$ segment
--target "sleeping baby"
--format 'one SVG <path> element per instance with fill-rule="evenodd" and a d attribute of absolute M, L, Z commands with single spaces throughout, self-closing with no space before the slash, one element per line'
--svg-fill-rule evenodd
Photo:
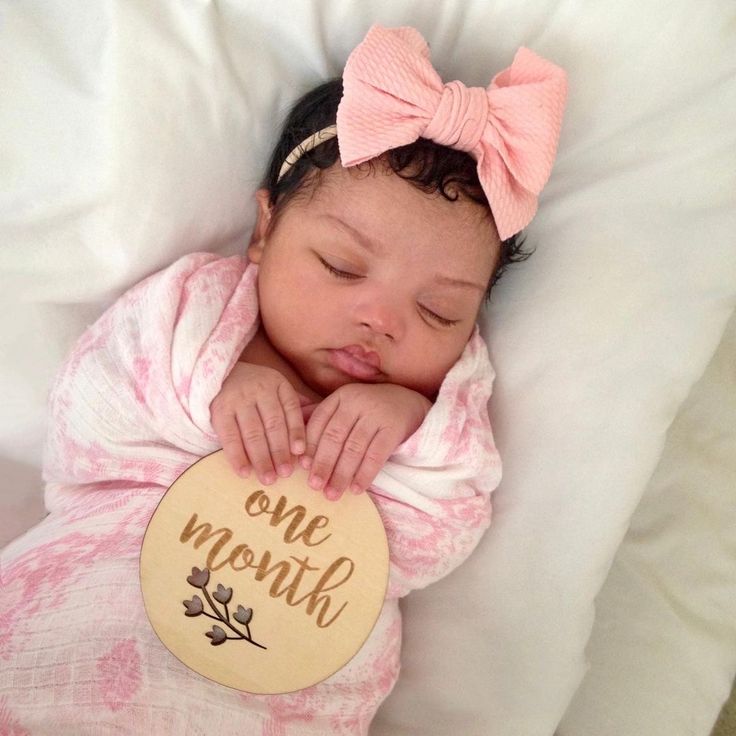
<path fill-rule="evenodd" d="M 222 258 L 206 253 L 190 254 L 132 288 L 83 334 L 58 374 L 51 392 L 44 472 L 48 517 L 1 552 L 0 619 L 0 718 L 21 734 L 234 733 L 288 736 L 366 733 L 375 712 L 398 678 L 401 626 L 397 599 L 446 575 L 470 554 L 490 522 L 490 496 L 501 475 L 487 411 L 494 373 L 475 321 L 485 298 L 507 264 L 524 257 L 516 236 L 534 215 L 538 194 L 551 172 L 567 89 L 563 71 L 524 48 L 485 90 L 442 81 L 431 66 L 427 45 L 415 29 L 373 27 L 349 58 L 342 78 L 321 85 L 296 103 L 276 145 L 262 189 L 256 193 L 257 219 L 246 255 Z M 370 492 L 386 529 L 390 556 L 389 588 L 379 619 L 364 646 L 344 668 L 317 685 L 286 695 L 250 695 L 215 684 L 186 668 L 161 645 L 147 622 L 138 580 L 138 558 L 145 528 L 164 491 L 188 466 L 222 446 L 233 470 L 268 485 L 291 473 L 297 462 L 309 471 L 309 486 L 336 501 L 344 492 Z"/>

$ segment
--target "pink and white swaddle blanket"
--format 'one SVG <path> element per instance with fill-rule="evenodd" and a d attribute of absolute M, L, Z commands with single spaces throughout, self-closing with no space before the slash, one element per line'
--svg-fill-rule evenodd
<path fill-rule="evenodd" d="M 0 732 L 21 736 L 96 736 L 115 733 L 179 734 L 234 733 L 280 736 L 366 734 L 372 717 L 398 677 L 401 630 L 398 598 L 447 574 L 471 553 L 490 521 L 490 494 L 500 480 L 500 464 L 486 411 L 494 374 L 477 328 L 456 365 L 448 373 L 436 402 L 418 431 L 397 449 L 370 489 L 388 534 L 391 563 L 388 595 L 378 621 L 365 645 L 345 667 L 318 685 L 287 695 L 255 696 L 212 683 L 184 666 L 158 641 L 145 615 L 138 577 L 139 552 L 146 526 L 164 491 L 190 464 L 220 447 L 210 422 L 209 406 L 241 352 L 258 329 L 257 268 L 241 256 L 226 258 L 199 252 L 189 255 L 132 288 L 83 334 L 57 376 L 50 398 L 49 428 L 44 466 L 48 517 L 0 553 Z"/>

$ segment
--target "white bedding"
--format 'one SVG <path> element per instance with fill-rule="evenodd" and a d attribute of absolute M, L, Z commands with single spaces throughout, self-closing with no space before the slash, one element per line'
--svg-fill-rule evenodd
<path fill-rule="evenodd" d="M 588 648 L 590 669 L 559 727 L 558 736 L 619 736 L 623 734 L 661 736 L 709 734 L 733 681 L 736 644 L 736 317 L 734 313 L 718 349 L 701 380 L 694 387 L 669 430 L 661 460 L 632 519 L 631 524 L 596 603 L 596 619 Z"/>
<path fill-rule="evenodd" d="M 0 309 L 0 379 L 7 400 L 0 422 L 0 544 L 19 533 L 41 515 L 39 474 L 45 397 L 52 375 L 73 339 L 125 288 L 188 251 L 235 252 L 243 248 L 254 216 L 252 197 L 284 110 L 302 91 L 338 71 L 371 22 L 415 25 L 431 43 L 434 62 L 446 77 L 484 85 L 522 43 L 568 69 L 570 92 L 557 164 L 527 238 L 538 252 L 500 281 L 483 324 L 498 376 L 490 409 L 506 473 L 495 498 L 495 522 L 474 557 L 450 578 L 408 599 L 403 676 L 375 723 L 374 734 L 550 735 L 565 713 L 561 736 L 640 733 L 629 726 L 657 710 L 695 713 L 674 718 L 672 734 L 704 734 L 736 670 L 733 629 L 721 623 L 733 608 L 733 538 L 725 536 L 693 572 L 662 564 L 668 548 L 690 532 L 680 525 L 694 493 L 708 510 L 724 498 L 697 493 L 699 479 L 681 487 L 676 503 L 650 487 L 638 538 L 635 524 L 594 611 L 594 603 L 661 454 L 667 429 L 716 349 L 736 302 L 736 83 L 736 28 L 730 1 L 704 3 L 643 1 L 610 4 L 543 0 L 424 3 L 419 0 L 245 2 L 112 0 L 0 2 Z M 718 615 L 680 615 L 668 629 L 662 623 L 672 611 L 668 590 L 688 591 L 708 607 L 714 591 L 691 584 L 701 572 L 718 590 Z M 646 624 L 620 602 L 638 586 L 638 600 L 649 599 Z M 652 526 L 674 530 L 663 549 L 648 541 Z M 676 667 L 683 669 L 672 696 L 657 683 Z M 662 631 L 659 643 L 634 646 L 650 631 Z M 641 697 L 618 698 L 624 680 Z"/>

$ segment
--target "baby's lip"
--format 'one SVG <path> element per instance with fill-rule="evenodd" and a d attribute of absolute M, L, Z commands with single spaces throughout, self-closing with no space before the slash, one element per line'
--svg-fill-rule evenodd
<path fill-rule="evenodd" d="M 355 380 L 373 382 L 381 379 L 382 373 L 380 369 L 380 356 L 376 353 L 368 351 L 357 345 L 350 345 L 341 348 L 328 350 L 327 354 L 329 363 L 335 368 L 344 374 Z"/>
<path fill-rule="evenodd" d="M 381 359 L 379 354 L 373 351 L 370 351 L 357 344 L 352 344 L 338 349 L 342 350 L 351 355 L 355 358 L 379 370 L 381 369 Z"/>

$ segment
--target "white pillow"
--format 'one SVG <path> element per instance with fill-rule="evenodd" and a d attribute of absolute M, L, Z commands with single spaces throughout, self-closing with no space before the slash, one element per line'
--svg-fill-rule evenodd
<path fill-rule="evenodd" d="M 5 329 L 0 374 L 13 409 L 1 419 L 2 455 L 17 462 L 39 465 L 45 394 L 54 371 L 74 337 L 129 285 L 187 252 L 206 249 L 225 254 L 244 248 L 254 215 L 252 197 L 288 104 L 314 84 L 339 73 L 346 56 L 372 23 L 415 25 L 431 43 L 434 62 L 445 78 L 485 85 L 523 44 L 568 69 L 570 94 L 557 164 L 527 238 L 538 252 L 526 263 L 511 270 L 498 285 L 484 326 L 498 376 L 490 409 L 506 472 L 495 498 L 495 523 L 474 557 L 450 578 L 407 599 L 403 675 L 375 723 L 373 734 L 488 734 L 551 734 L 581 678 L 597 593 L 661 449 L 666 428 L 713 352 L 736 300 L 734 110 L 736 46 L 729 4 L 644 1 L 601 4 L 531 0 L 514 3 L 469 0 L 437 4 L 411 0 L 254 3 L 98 0 L 70 4 L 58 1 L 6 5 L 0 29 L 2 103 L 0 107 L 0 272 L 14 326 Z"/>

